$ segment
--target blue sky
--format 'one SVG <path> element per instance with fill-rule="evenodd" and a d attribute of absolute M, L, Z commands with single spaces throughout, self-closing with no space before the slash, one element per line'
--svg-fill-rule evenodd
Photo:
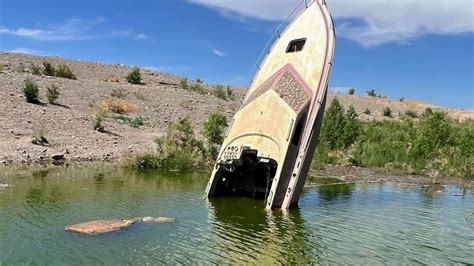
<path fill-rule="evenodd" d="M 113 0 L 70 0 L 66 1 L 44 0 L 0 0 L 0 50 L 46 55 L 56 55 L 68 58 L 139 66 L 179 74 L 192 79 L 200 78 L 209 83 L 220 83 L 243 86 L 247 84 L 256 60 L 274 29 L 300 0 L 143 0 L 137 1 Z M 419 99 L 442 106 L 474 109 L 474 5 L 471 0 L 424 0 L 400 1 L 395 4 L 389 0 L 361 0 L 357 2 L 345 0 L 327 0 L 335 20 L 337 38 L 335 60 L 330 82 L 332 90 L 343 90 L 353 86 L 360 95 L 370 88 L 392 98 Z"/>

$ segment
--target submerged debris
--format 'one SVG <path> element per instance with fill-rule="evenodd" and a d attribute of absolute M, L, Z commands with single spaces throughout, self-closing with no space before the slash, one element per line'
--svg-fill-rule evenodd
<path fill-rule="evenodd" d="M 10 185 L 8 184 L 0 183 L 0 189 L 6 189 L 10 187 Z"/>
<path fill-rule="evenodd" d="M 175 218 L 161 217 L 141 217 L 143 218 L 123 219 L 99 220 L 81 223 L 65 227 L 65 231 L 71 231 L 89 235 L 95 235 L 107 233 L 119 230 L 123 228 L 128 227 L 133 224 L 141 222 L 154 223 L 174 222 Z"/>

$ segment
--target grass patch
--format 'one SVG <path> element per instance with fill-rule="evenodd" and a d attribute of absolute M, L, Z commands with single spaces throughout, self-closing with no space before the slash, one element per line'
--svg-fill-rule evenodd
<path fill-rule="evenodd" d="M 405 110 L 405 115 L 409 117 L 416 118 L 418 118 L 418 113 L 415 111 L 411 110 L 407 110 L 406 112 Z"/>
<path fill-rule="evenodd" d="M 37 64 L 31 63 L 30 68 L 32 74 L 37 75 L 42 75 L 42 72 L 41 67 L 36 65 Z"/>
<path fill-rule="evenodd" d="M 98 106 L 99 109 L 105 112 L 110 112 L 118 114 L 129 114 L 135 112 L 139 110 L 139 106 L 130 102 L 120 99 L 116 99 L 112 98 L 114 99 L 107 99 L 100 102 Z"/>
<path fill-rule="evenodd" d="M 145 125 L 145 121 L 142 117 L 138 117 L 132 118 L 126 116 L 120 115 L 116 115 L 112 117 L 113 119 L 122 123 L 127 123 L 130 127 L 134 128 L 138 128 L 141 126 Z"/>

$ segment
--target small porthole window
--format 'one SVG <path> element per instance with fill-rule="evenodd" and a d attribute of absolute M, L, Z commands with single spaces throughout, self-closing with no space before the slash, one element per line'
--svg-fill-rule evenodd
<path fill-rule="evenodd" d="M 306 40 L 306 38 L 304 38 L 300 39 L 292 40 L 289 44 L 287 48 L 286 53 L 290 53 L 297 52 L 301 51 L 304 47 Z"/>

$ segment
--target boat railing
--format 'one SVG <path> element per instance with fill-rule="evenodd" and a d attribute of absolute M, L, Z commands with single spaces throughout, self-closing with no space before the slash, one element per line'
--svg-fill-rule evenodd
<path fill-rule="evenodd" d="M 286 19 L 282 21 L 275 31 L 273 32 L 253 67 L 250 78 L 247 88 L 250 88 L 254 79 L 258 73 L 259 70 L 265 59 L 272 49 L 277 40 L 279 39 L 287 28 L 300 13 L 310 5 L 317 0 L 300 0 L 298 4 L 291 12 Z"/>

